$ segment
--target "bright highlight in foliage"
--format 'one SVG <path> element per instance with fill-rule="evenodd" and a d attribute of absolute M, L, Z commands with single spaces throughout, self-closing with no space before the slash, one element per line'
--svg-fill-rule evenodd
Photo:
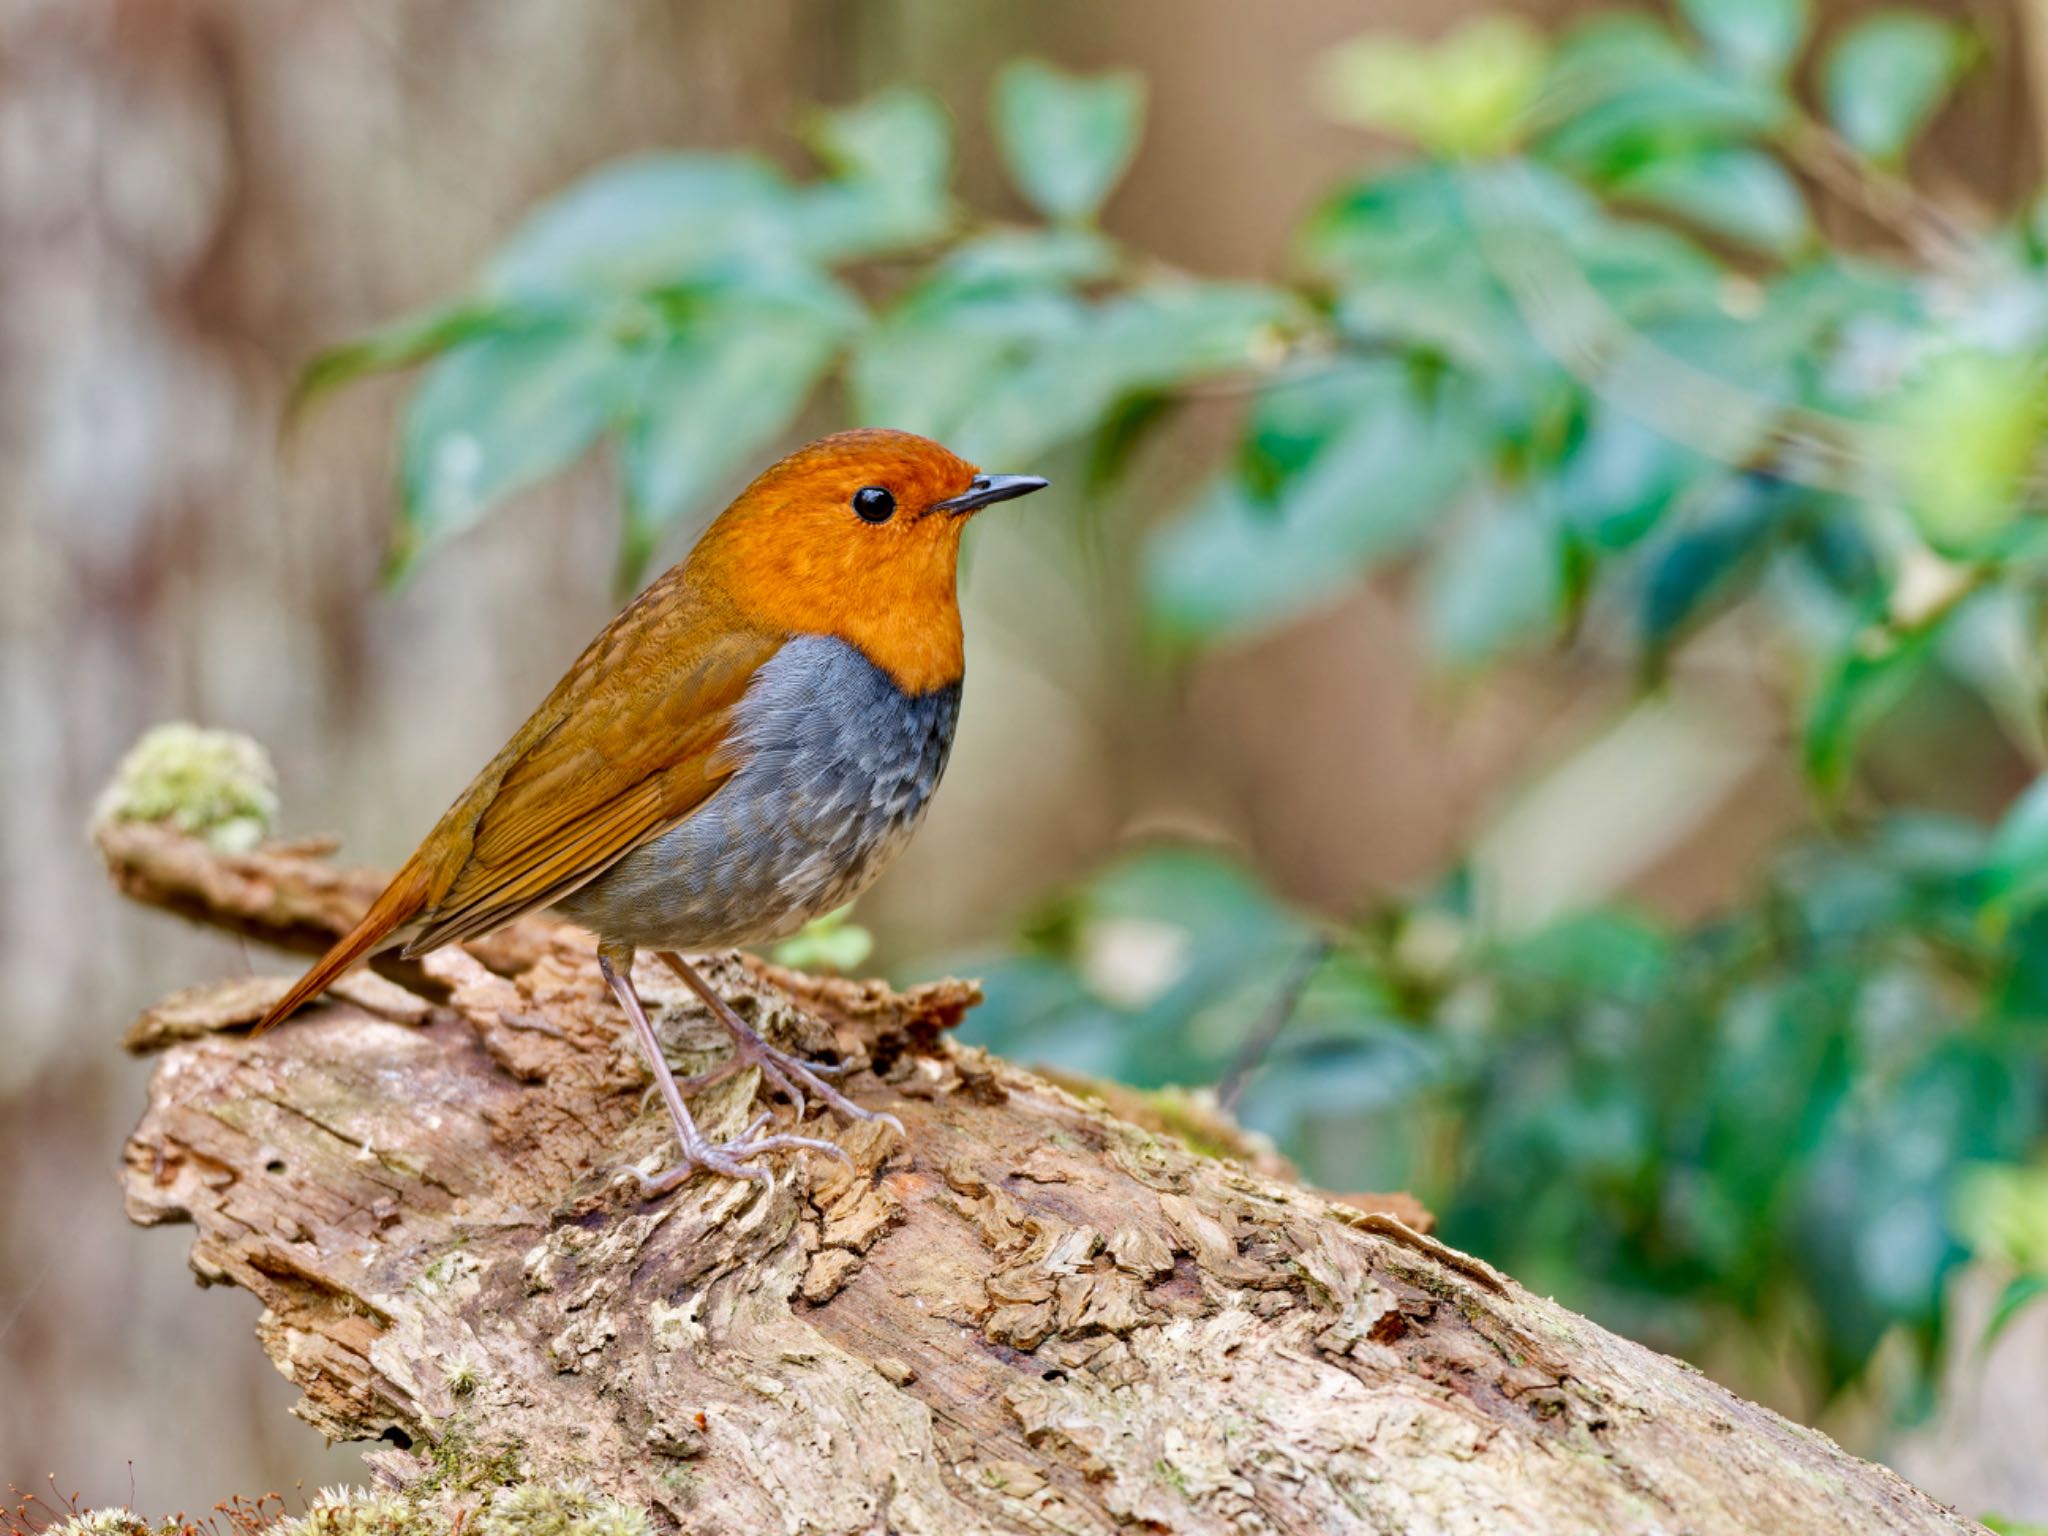
<path fill-rule="evenodd" d="M 1331 117 L 1409 140 L 1434 153 L 1455 157 L 1495 154 L 1511 148 L 1525 130 L 1525 118 L 1545 75 L 1547 48 L 1539 33 L 1516 17 L 1497 13 L 1468 22 L 1433 47 L 1393 34 L 1368 34 L 1327 53 L 1317 87 L 1318 102 Z"/>
<path fill-rule="evenodd" d="M 2018 516 L 2048 418 L 2048 374 L 2036 358 L 1959 350 L 1933 361 L 1899 398 L 1898 463 L 1909 506 L 1918 525 L 1937 550 L 1969 552 L 2012 525 Z"/>

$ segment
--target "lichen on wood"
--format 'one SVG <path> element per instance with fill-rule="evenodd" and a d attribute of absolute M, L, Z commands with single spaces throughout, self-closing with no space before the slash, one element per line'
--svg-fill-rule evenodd
<path fill-rule="evenodd" d="M 795 975 L 734 954 L 707 963 L 712 983 L 775 1039 L 846 1062 L 848 1092 L 905 1124 L 828 1128 L 852 1160 L 783 1159 L 774 1187 L 705 1178 L 652 1202 L 614 1171 L 665 1157 L 669 1135 L 583 934 L 532 919 L 489 944 L 431 954 L 414 970 L 344 988 L 293 1024 L 254 1040 L 239 1031 L 277 983 L 245 979 L 187 991 L 146 1013 L 130 1044 L 161 1053 L 146 1112 L 125 1153 L 128 1209 L 139 1223 L 193 1222 L 195 1273 L 257 1293 L 260 1343 L 303 1394 L 297 1412 L 326 1435 L 380 1441 L 369 1457 L 385 1488 L 477 1497 L 508 1481 L 576 1477 L 689 1533 L 817 1532 L 1955 1532 L 1978 1529 L 1887 1472 L 1522 1288 L 1388 1213 L 1303 1188 L 1276 1169 L 1211 1155 L 945 1034 L 978 996 L 971 983 L 942 981 L 909 991 Z M 376 886 L 301 848 L 222 853 L 165 828 L 113 822 L 97 836 L 122 889 L 200 920 L 307 949 L 342 928 Z M 649 965 L 638 979 L 681 1068 L 717 1060 L 723 1035 L 680 985 Z M 736 1129 L 751 1111 L 751 1072 L 698 1096 L 711 1129 Z"/>
<path fill-rule="evenodd" d="M 7 1528 L 47 1536 L 460 1536 L 655 1536 L 647 1511 L 603 1493 L 585 1479 L 523 1480 L 468 1494 L 419 1488 L 397 1491 L 363 1488 L 321 1489 L 294 1515 L 281 1494 L 222 1503 L 213 1513 L 196 1519 L 181 1515 L 154 1521 L 124 1507 L 87 1508 L 36 1525 L 31 1518 L 48 1504 L 38 1499 L 35 1512 L 25 1504 Z"/>

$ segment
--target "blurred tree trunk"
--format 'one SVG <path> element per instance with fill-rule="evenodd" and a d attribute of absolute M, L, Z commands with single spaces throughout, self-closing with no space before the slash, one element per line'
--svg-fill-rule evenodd
<path fill-rule="evenodd" d="M 902 994 L 719 958 L 713 982 L 774 1036 L 854 1063 L 853 1094 L 904 1119 L 908 1140 L 871 1126 L 836 1131 L 854 1163 L 782 1162 L 775 1187 L 705 1178 L 652 1203 L 607 1173 L 622 1158 L 660 1158 L 669 1136 L 581 934 L 530 920 L 478 951 L 443 950 L 403 977 L 355 977 L 327 1007 L 258 1041 L 223 1031 L 256 1016 L 281 983 L 252 977 L 182 993 L 142 1015 L 130 1046 L 164 1053 L 125 1162 L 129 1212 L 137 1222 L 193 1221 L 195 1272 L 257 1293 L 262 1346 L 304 1393 L 298 1412 L 327 1435 L 388 1441 L 370 1457 L 384 1479 L 450 1501 L 512 1477 L 580 1474 L 697 1532 L 1348 1532 L 1959 1532 L 1974 1528 L 1886 1471 L 1567 1311 L 1402 1223 L 1184 1146 L 942 1034 L 976 998 L 972 983 L 939 982 Z M 99 832 L 114 878 L 128 894 L 236 932 L 311 948 L 346 923 L 376 884 L 299 849 L 227 857 L 158 827 L 112 824 Z M 639 979 L 688 1067 L 712 1058 L 716 1025 L 650 965 Z M 699 1097 L 710 1126 L 732 1128 L 749 1113 L 750 1073 Z"/>

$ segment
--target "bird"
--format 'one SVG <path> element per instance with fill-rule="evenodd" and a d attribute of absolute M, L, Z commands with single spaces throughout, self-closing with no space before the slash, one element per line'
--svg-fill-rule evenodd
<path fill-rule="evenodd" d="M 765 469 L 705 530 L 689 553 L 626 606 L 577 658 L 547 698 L 437 822 L 361 918 L 261 1018 L 256 1033 L 282 1022 L 361 960 L 395 949 L 407 957 L 481 937 L 530 912 L 549 908 L 596 935 L 599 972 L 629 1022 L 671 1118 L 681 1156 L 658 1175 L 632 1169 L 648 1197 L 674 1188 L 701 1172 L 772 1182 L 766 1154 L 797 1149 L 845 1157 L 831 1140 L 764 1132 L 768 1111 L 727 1141 L 713 1142 L 697 1126 L 631 979 L 636 955 L 650 951 L 685 983 L 733 1037 L 733 1057 L 698 1085 L 751 1066 L 792 1102 L 801 1128 L 808 1094 L 848 1120 L 901 1122 L 853 1103 L 825 1078 L 831 1070 L 770 1045 L 735 1013 L 687 957 L 692 953 L 771 942 L 852 901 L 896 858 L 922 820 L 950 755 L 965 669 L 956 573 L 963 530 L 977 511 L 1046 488 L 1041 476 L 986 473 L 933 440 L 904 431 L 866 427 L 820 438 Z"/>

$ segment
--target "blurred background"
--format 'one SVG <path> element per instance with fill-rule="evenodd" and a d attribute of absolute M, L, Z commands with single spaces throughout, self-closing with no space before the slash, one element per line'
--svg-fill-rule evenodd
<path fill-rule="evenodd" d="M 142 730 L 174 718 L 250 733 L 276 756 L 280 833 L 340 832 L 350 859 L 393 865 L 628 593 L 780 447 L 856 422 L 929 430 L 992 469 L 1051 474 L 1057 493 L 978 520 L 963 581 L 973 680 L 946 789 L 919 841 L 852 919 L 809 951 L 908 980 L 950 968 L 988 980 L 970 1039 L 1143 1089 L 1212 1089 L 1327 1188 L 1411 1188 L 1457 1244 L 2016 1531 L 2048 1517 L 2048 1212 L 2041 1063 L 2048 1008 L 2039 469 L 2048 346 L 2048 5 L 1958 0 L 1913 9 L 1730 0 L 1622 12 L 1575 4 L 1184 0 L 583 5 L 541 0 L 0 0 L 0 1477 L 159 1511 L 358 1476 L 354 1453 L 318 1444 L 250 1338 L 250 1298 L 194 1295 L 180 1234 L 128 1228 L 113 1177 L 149 1071 L 113 1044 L 136 1010 L 178 985 L 288 963 L 123 907 L 82 839 L 91 802 Z"/>

